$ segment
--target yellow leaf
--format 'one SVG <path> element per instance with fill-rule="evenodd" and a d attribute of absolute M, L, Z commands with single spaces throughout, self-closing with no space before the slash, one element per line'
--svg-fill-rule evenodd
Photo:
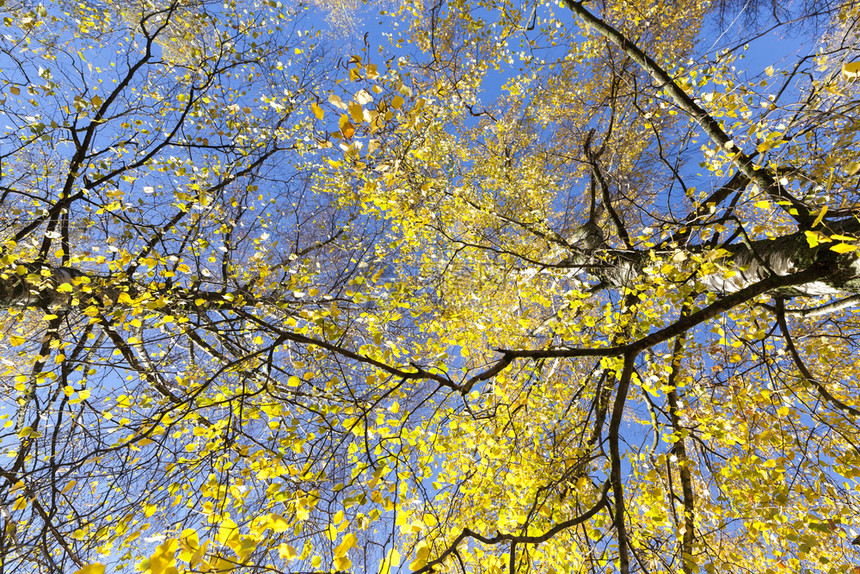
<path fill-rule="evenodd" d="M 344 111 L 347 109 L 347 105 L 342 101 L 340 97 L 334 94 L 331 94 L 328 99 L 330 103 L 339 109 Z"/>
<path fill-rule="evenodd" d="M 844 63 L 842 67 L 842 73 L 845 78 L 850 79 L 855 79 L 860 77 L 860 60 L 856 60 L 856 61 Z"/>
<path fill-rule="evenodd" d="M 129 294 L 125 292 L 121 292 L 118 297 L 118 303 L 126 305 L 132 304 L 133 300 Z"/>
<path fill-rule="evenodd" d="M 104 574 L 105 570 L 105 565 L 97 563 L 87 565 L 80 569 L 74 572 L 74 574 Z"/>
<path fill-rule="evenodd" d="M 226 543 L 227 541 L 238 537 L 238 526 L 231 518 L 226 518 L 221 521 L 217 537 L 218 542 L 222 543 Z"/>
<path fill-rule="evenodd" d="M 841 254 L 851 252 L 856 250 L 859 248 L 855 245 L 851 245 L 844 243 L 839 243 L 829 248 L 831 250 Z"/>
<path fill-rule="evenodd" d="M 416 556 L 417 560 L 422 560 L 426 561 L 430 553 L 430 548 L 426 541 L 421 541 L 416 547 Z"/>
<path fill-rule="evenodd" d="M 824 205 L 821 210 L 812 224 L 813 228 L 817 226 L 822 220 L 826 213 L 828 208 L 827 205 Z"/>
<path fill-rule="evenodd" d="M 348 107 L 349 109 L 349 113 L 353 122 L 357 124 L 361 123 L 363 120 L 363 110 L 361 105 L 355 102 L 350 102 Z"/>
<path fill-rule="evenodd" d="M 403 104 L 405 99 L 401 96 L 399 95 L 394 97 L 391 103 L 391 107 L 395 109 L 399 109 Z"/>
<path fill-rule="evenodd" d="M 769 209 L 771 206 L 770 202 L 766 200 L 762 200 L 755 203 L 755 207 L 762 209 Z"/>
<path fill-rule="evenodd" d="M 355 96 L 355 101 L 362 106 L 368 105 L 369 103 L 373 102 L 373 98 L 371 94 L 366 90 L 362 88 Z"/>
<path fill-rule="evenodd" d="M 345 556 L 349 549 L 355 547 L 357 542 L 357 538 L 355 534 L 349 532 L 344 538 L 340 544 L 335 548 L 334 554 L 335 558 Z"/>
<path fill-rule="evenodd" d="M 267 528 L 279 533 L 285 532 L 290 529 L 290 523 L 282 516 L 278 514 L 269 514 Z"/>
<path fill-rule="evenodd" d="M 11 345 L 14 346 L 18 346 L 24 343 L 27 340 L 23 337 L 18 336 L 14 335 L 11 335 L 9 339 Z"/>
<path fill-rule="evenodd" d="M 349 119 L 346 115 L 342 115 L 339 121 L 339 126 L 342 133 L 345 138 L 349 140 L 353 136 L 355 131 L 354 126 L 350 123 Z"/>
<path fill-rule="evenodd" d="M 311 109 L 313 113 L 316 118 L 322 120 L 324 116 L 324 114 L 323 110 L 318 104 L 314 103 L 312 104 L 311 105 Z"/>
<path fill-rule="evenodd" d="M 180 558 L 184 560 L 189 560 L 194 551 L 196 551 L 199 547 L 199 539 L 196 531 L 192 528 L 185 528 L 180 535 L 180 544 L 183 551 L 180 554 Z"/>
<path fill-rule="evenodd" d="M 20 89 L 16 86 L 11 86 L 10 88 L 10 92 L 14 95 L 19 95 L 20 93 Z"/>
<path fill-rule="evenodd" d="M 75 480 L 71 480 L 66 485 L 61 491 L 62 494 L 64 494 L 71 490 L 76 485 L 77 481 Z"/>
<path fill-rule="evenodd" d="M 56 290 L 59 292 L 72 292 L 73 290 L 72 286 L 68 283 L 63 283 L 58 286 L 57 286 Z"/>
<path fill-rule="evenodd" d="M 212 574 L 216 573 L 221 574 L 229 572 L 235 568 L 235 564 L 231 562 L 220 557 L 216 557 L 211 560 L 209 565 L 209 569 L 203 569 L 203 570 Z"/>
<path fill-rule="evenodd" d="M 334 523 L 330 523 L 327 528 L 325 532 L 330 541 L 334 542 L 336 539 L 338 530 Z"/>
<path fill-rule="evenodd" d="M 208 545 L 208 541 L 204 541 L 204 542 L 193 554 L 188 561 L 190 566 L 193 568 L 200 562 L 206 551 Z"/>
<path fill-rule="evenodd" d="M 240 537 L 235 541 L 228 542 L 228 544 L 235 552 L 240 562 L 245 562 L 250 555 L 256 550 L 259 540 L 253 537 Z"/>
<path fill-rule="evenodd" d="M 150 568 L 151 574 L 179 574 L 176 567 L 175 554 L 178 544 L 178 540 L 174 539 L 168 539 L 156 549 L 150 558 Z"/>
<path fill-rule="evenodd" d="M 297 552 L 295 548 L 288 544 L 283 543 L 278 546 L 279 555 L 281 559 L 286 560 L 291 560 L 297 556 Z"/>
<path fill-rule="evenodd" d="M 399 566 L 401 558 L 399 552 L 393 548 L 389 550 L 389 551 L 385 559 L 380 563 L 379 574 L 393 574 L 394 568 Z"/>
<path fill-rule="evenodd" d="M 84 540 L 86 537 L 88 533 L 86 530 L 82 529 L 76 529 L 71 535 L 71 537 L 76 540 Z"/>
<path fill-rule="evenodd" d="M 849 175 L 853 175 L 860 171 L 860 162 L 856 161 L 852 161 L 845 166 L 845 170 Z"/>
<path fill-rule="evenodd" d="M 810 247 L 815 247 L 821 243 L 831 242 L 830 238 L 818 232 L 805 230 L 804 233 L 806 237 L 808 243 Z"/>

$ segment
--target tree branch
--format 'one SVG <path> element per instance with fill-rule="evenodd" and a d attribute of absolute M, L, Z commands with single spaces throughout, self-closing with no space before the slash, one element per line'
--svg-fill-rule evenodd
<path fill-rule="evenodd" d="M 682 495 L 684 531 L 681 546 L 681 560 L 684 574 L 692 574 L 696 569 L 692 560 L 695 535 L 695 523 L 694 518 L 695 502 L 692 484 L 693 480 L 690 468 L 690 463 L 687 453 L 679 411 L 678 398 L 676 390 L 676 383 L 681 365 L 681 354 L 684 342 L 684 336 L 678 336 L 675 340 L 672 353 L 672 369 L 668 378 L 667 385 L 670 389 L 666 394 L 669 406 L 669 413 L 676 442 L 672 445 L 672 450 L 678 461 L 678 469 L 682 490 Z"/>
<path fill-rule="evenodd" d="M 497 349 L 504 357 L 488 371 L 474 376 L 473 379 L 486 378 L 485 373 L 498 372 L 500 363 L 510 364 L 514 360 L 518 358 L 536 359 L 541 358 L 604 357 L 625 355 L 629 353 L 637 353 L 684 333 L 696 326 L 717 316 L 726 311 L 749 301 L 762 294 L 772 290 L 806 283 L 826 277 L 829 271 L 823 261 L 821 265 L 814 264 L 804 271 L 782 276 L 774 275 L 724 297 L 705 307 L 686 316 L 679 317 L 674 323 L 628 344 L 602 348 L 583 348 L 523 350 Z"/>
<path fill-rule="evenodd" d="M 784 300 L 781 298 L 777 298 L 776 303 L 776 317 L 785 342 L 785 345 L 794 362 L 804 379 L 814 386 L 821 397 L 840 410 L 855 417 L 860 416 L 860 410 L 844 403 L 830 393 L 823 384 L 814 377 L 803 362 L 797 351 L 790 334 L 785 318 Z"/>
<path fill-rule="evenodd" d="M 614 225 L 619 236 L 627 249 L 632 250 L 634 249 L 627 231 L 617 212 L 613 207 L 608 184 L 603 174 L 599 164 L 599 157 L 606 145 L 607 139 L 604 140 L 604 144 L 600 151 L 596 152 L 592 151 L 590 145 L 590 133 L 585 143 L 585 155 L 591 167 L 592 175 L 593 179 L 600 185 L 601 191 L 602 202 L 608 213 Z M 590 217 L 596 218 L 594 207 L 595 199 L 595 195 L 592 190 L 592 206 Z"/>
<path fill-rule="evenodd" d="M 803 318 L 816 317 L 846 309 L 860 304 L 860 294 L 856 294 L 846 298 L 830 303 L 816 307 L 807 309 L 785 309 L 784 311 L 786 316 L 794 316 Z"/>
<path fill-rule="evenodd" d="M 607 480 L 602 487 L 597 503 L 584 513 L 564 522 L 557 524 L 542 534 L 534 536 L 504 534 L 500 533 L 493 537 L 488 537 L 475 532 L 467 528 L 463 530 L 445 551 L 437 558 L 429 562 L 421 568 L 413 572 L 413 574 L 422 574 L 426 572 L 432 572 L 436 566 L 441 565 L 447 557 L 455 553 L 460 543 L 467 538 L 473 538 L 485 544 L 493 545 L 505 542 L 520 544 L 539 544 L 548 540 L 560 532 L 589 520 L 605 507 L 608 503 L 607 495 L 611 482 Z"/>
<path fill-rule="evenodd" d="M 592 29 L 616 45 L 635 62 L 664 90 L 670 95 L 678 107 L 696 122 L 719 148 L 731 154 L 731 160 L 745 176 L 758 185 L 761 190 L 781 200 L 788 201 L 791 207 L 788 212 L 801 226 L 809 228 L 814 220 L 808 208 L 782 188 L 771 174 L 763 168 L 755 166 L 750 156 L 746 155 L 734 142 L 715 119 L 702 108 L 670 77 L 668 73 L 631 41 L 611 26 L 591 13 L 577 0 L 564 0 L 564 4 L 583 20 Z"/>
<path fill-rule="evenodd" d="M 611 467 L 610 474 L 610 480 L 612 485 L 614 504 L 614 523 L 618 538 L 619 564 L 619 573 L 624 574 L 629 573 L 628 539 L 624 515 L 625 509 L 623 487 L 623 481 L 621 475 L 621 457 L 619 445 L 620 435 L 619 430 L 623 418 L 624 408 L 635 361 L 636 354 L 631 352 L 624 356 L 624 366 L 620 376 L 607 436 L 609 442 Z"/>

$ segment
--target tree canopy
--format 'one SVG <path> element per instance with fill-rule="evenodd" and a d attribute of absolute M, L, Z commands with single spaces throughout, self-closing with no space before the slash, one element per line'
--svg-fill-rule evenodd
<path fill-rule="evenodd" d="M 860 299 L 860 6 L 853 2 L 757 3 L 747 18 L 732 3 L 695 0 L 613 2 L 472 0 L 370 4 L 260 0 L 4 0 L 0 47 L 0 314 L 0 522 L 0 572 L 189 574 L 194 573 L 538 573 L 857 572 L 860 525 L 860 319 L 852 308 Z"/>

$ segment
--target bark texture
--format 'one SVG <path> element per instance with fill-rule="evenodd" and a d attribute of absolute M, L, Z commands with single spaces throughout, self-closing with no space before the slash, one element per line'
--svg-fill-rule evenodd
<path fill-rule="evenodd" d="M 820 277 L 807 283 L 779 289 L 779 294 L 785 296 L 802 296 L 843 295 L 860 292 L 860 260 L 854 251 L 840 254 L 830 249 L 839 241 L 832 241 L 811 247 L 806 233 L 801 231 L 773 239 L 764 239 L 721 247 L 726 253 L 715 260 L 718 270 L 704 275 L 700 280 L 711 291 L 719 293 L 734 293 L 773 276 L 783 277 L 808 269 L 817 261 L 824 266 Z M 648 251 L 607 249 L 590 252 L 578 252 L 562 262 L 561 266 L 586 270 L 601 280 L 606 286 L 617 288 L 627 286 L 644 273 L 651 258 Z M 860 225 L 854 218 L 832 223 L 822 231 L 823 235 L 850 235 L 860 233 Z M 687 248 L 688 254 L 705 252 L 705 248 L 700 246 Z"/>

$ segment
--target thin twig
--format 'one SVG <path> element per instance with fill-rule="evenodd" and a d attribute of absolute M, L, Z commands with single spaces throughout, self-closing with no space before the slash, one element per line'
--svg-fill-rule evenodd
<path fill-rule="evenodd" d="M 786 348 L 804 379 L 814 386 L 821 397 L 840 410 L 856 417 L 860 415 L 860 410 L 844 403 L 829 392 L 824 385 L 813 376 L 804 363 L 798 353 L 791 337 L 785 318 L 784 300 L 781 298 L 777 298 L 776 303 L 776 318 L 784 338 Z"/>

